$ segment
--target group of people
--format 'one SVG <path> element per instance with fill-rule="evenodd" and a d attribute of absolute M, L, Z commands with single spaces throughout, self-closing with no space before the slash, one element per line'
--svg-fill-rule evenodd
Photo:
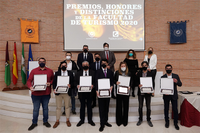
<path fill-rule="evenodd" d="M 59 120 L 61 115 L 62 102 L 64 101 L 64 113 L 66 116 L 66 123 L 69 128 L 71 126 L 70 119 L 70 112 L 76 115 L 75 106 L 75 97 L 78 92 L 78 96 L 80 103 L 80 120 L 76 126 L 78 127 L 85 123 L 85 107 L 87 104 L 87 115 L 88 123 L 92 126 L 96 126 L 92 119 L 93 114 L 92 110 L 96 105 L 96 97 L 99 97 L 98 84 L 98 79 L 109 78 L 110 80 L 110 90 L 112 98 L 116 99 L 116 123 L 118 126 L 122 125 L 127 126 L 128 122 L 129 102 L 129 95 L 114 94 L 114 90 L 118 90 L 116 86 L 120 84 L 119 80 L 118 82 L 119 75 L 123 76 L 127 76 L 131 77 L 129 89 L 130 91 L 132 88 L 132 96 L 135 97 L 135 88 L 138 88 L 138 100 L 139 106 L 138 110 L 139 114 L 139 121 L 137 122 L 137 126 L 141 125 L 143 120 L 143 103 L 145 98 L 146 103 L 147 113 L 147 122 L 150 127 L 154 127 L 151 121 L 151 97 L 155 95 L 152 93 L 141 93 L 140 88 L 143 86 L 140 82 L 140 77 L 152 77 L 153 89 L 155 86 L 155 81 L 154 81 L 156 74 L 157 57 L 154 52 L 152 47 L 148 48 L 147 53 L 145 56 L 144 60 L 141 64 L 141 67 L 139 67 L 138 62 L 135 51 L 131 49 L 127 51 L 126 58 L 120 63 L 118 68 L 115 72 L 114 67 L 116 60 L 115 56 L 113 52 L 109 50 L 109 46 L 108 42 L 103 44 L 104 51 L 94 54 L 94 59 L 92 53 L 90 53 L 87 45 L 84 45 L 82 51 L 78 56 L 77 61 L 77 65 L 72 59 L 72 52 L 66 52 L 66 59 L 59 64 L 58 71 L 54 74 L 52 70 L 44 65 L 46 64 L 46 58 L 41 58 L 38 60 L 39 66 L 31 71 L 27 84 L 33 94 L 31 95 L 33 106 L 33 115 L 32 124 L 27 130 L 32 130 L 37 126 L 40 104 L 42 104 L 43 110 L 43 124 L 47 127 L 52 127 L 48 122 L 48 105 L 50 97 L 51 89 L 51 84 L 55 93 L 56 103 L 56 121 L 53 127 L 54 129 L 60 124 Z M 177 101 L 178 97 L 177 92 L 177 85 L 181 86 L 182 84 L 177 74 L 172 73 L 173 67 L 169 64 L 165 65 L 166 74 L 161 77 L 164 78 L 173 78 L 174 84 L 174 95 L 163 95 L 164 103 L 165 127 L 168 128 L 169 126 L 169 119 L 168 115 L 169 111 L 169 103 L 171 100 L 174 116 L 174 125 L 177 130 L 179 130 L 178 121 Z M 105 127 L 113 127 L 108 121 L 108 117 L 110 98 L 98 98 L 98 102 L 100 121 L 100 126 L 99 131 L 103 131 Z M 45 91 L 34 91 L 33 84 L 35 74 L 47 74 L 47 87 Z M 55 89 L 57 85 L 57 76 L 69 76 L 68 93 L 57 93 Z M 91 76 L 92 78 L 91 92 L 79 92 L 77 90 L 80 86 L 80 76 Z M 70 104 L 72 106 L 70 109 Z"/>

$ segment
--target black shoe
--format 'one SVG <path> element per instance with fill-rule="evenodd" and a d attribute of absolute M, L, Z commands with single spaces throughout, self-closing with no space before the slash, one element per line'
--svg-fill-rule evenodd
<path fill-rule="evenodd" d="M 109 127 L 112 127 L 112 125 L 107 122 L 105 125 Z"/>
<path fill-rule="evenodd" d="M 43 124 L 43 125 L 49 128 L 52 126 L 47 122 L 46 122 L 44 123 Z"/>
<path fill-rule="evenodd" d="M 95 123 L 93 121 L 89 121 L 91 122 L 87 122 L 92 126 L 95 126 Z"/>
<path fill-rule="evenodd" d="M 143 121 L 139 120 L 136 125 L 139 126 L 143 123 L 141 122 Z"/>
<path fill-rule="evenodd" d="M 82 125 L 83 124 L 85 123 L 83 121 L 79 121 L 79 122 L 76 126 L 78 127 Z"/>
<path fill-rule="evenodd" d="M 91 106 L 92 108 L 96 107 L 96 104 L 94 104 Z"/>
<path fill-rule="evenodd" d="M 132 97 L 135 97 L 135 94 L 132 94 Z"/>
<path fill-rule="evenodd" d="M 61 114 L 64 115 L 65 115 L 65 111 Z"/>
<path fill-rule="evenodd" d="M 30 131 L 34 129 L 37 125 L 38 124 L 32 124 L 28 129 L 28 131 Z"/>
<path fill-rule="evenodd" d="M 148 125 L 151 127 L 153 127 L 153 125 L 151 121 L 147 121 Z"/>
<path fill-rule="evenodd" d="M 123 123 L 124 127 L 128 126 L 127 125 L 127 123 Z"/>
<path fill-rule="evenodd" d="M 104 126 L 100 126 L 99 130 L 101 133 L 104 129 Z"/>
<path fill-rule="evenodd" d="M 75 109 L 74 111 L 73 109 L 72 114 L 76 114 Z"/>
<path fill-rule="evenodd" d="M 174 125 L 176 130 L 179 130 L 179 126 L 176 124 Z"/>
<path fill-rule="evenodd" d="M 166 128 L 169 128 L 169 122 L 166 122 L 165 125 Z"/>

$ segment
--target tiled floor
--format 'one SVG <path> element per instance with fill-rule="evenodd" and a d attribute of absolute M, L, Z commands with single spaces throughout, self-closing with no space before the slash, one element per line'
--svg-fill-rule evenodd
<path fill-rule="evenodd" d="M 4 116 L 0 115 L 0 133 L 28 133 L 26 132 L 34 133 L 94 133 L 99 132 L 99 123 L 96 123 L 96 126 L 92 127 L 88 123 L 84 123 L 81 127 L 76 127 L 76 123 L 72 123 L 72 127 L 67 127 L 65 123 L 61 123 L 56 129 L 51 128 L 47 128 L 42 125 L 42 121 L 39 121 L 37 127 L 31 131 L 26 130 L 28 129 L 28 128 L 31 124 L 31 120 L 15 118 L 13 117 Z M 143 122 L 141 126 L 137 127 L 135 122 L 133 123 L 129 123 L 127 127 L 122 126 L 118 127 L 115 123 L 111 123 L 113 127 L 105 127 L 103 133 L 199 133 L 200 131 L 200 127 L 194 126 L 190 128 L 185 127 L 181 126 L 179 131 L 175 130 L 174 126 L 173 125 L 173 121 L 170 121 L 170 126 L 167 130 L 164 126 L 164 120 L 161 120 L 157 121 L 152 121 L 154 127 L 149 127 L 146 122 Z M 50 123 L 53 127 L 54 122 L 50 122 Z"/>

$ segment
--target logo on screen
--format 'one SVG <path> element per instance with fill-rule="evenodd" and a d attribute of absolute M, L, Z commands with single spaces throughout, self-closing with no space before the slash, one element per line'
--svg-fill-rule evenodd
<path fill-rule="evenodd" d="M 113 31 L 113 37 L 119 37 L 119 32 L 117 31 Z"/>
<path fill-rule="evenodd" d="M 92 38 L 95 36 L 95 32 L 88 32 L 88 36 Z"/>

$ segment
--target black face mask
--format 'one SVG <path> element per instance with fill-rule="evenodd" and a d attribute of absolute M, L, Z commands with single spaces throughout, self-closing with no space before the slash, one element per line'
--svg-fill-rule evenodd
<path fill-rule="evenodd" d="M 94 59 L 97 61 L 99 61 L 101 59 L 98 57 Z"/>
<path fill-rule="evenodd" d="M 65 68 L 67 67 L 63 66 L 60 68 L 64 71 L 67 69 Z"/>
<path fill-rule="evenodd" d="M 89 51 L 86 49 L 84 49 L 84 52 L 87 53 Z"/>
<path fill-rule="evenodd" d="M 100 65 L 104 68 L 106 68 L 106 64 L 104 64 Z"/>
<path fill-rule="evenodd" d="M 87 66 L 83 66 L 83 69 L 86 70 L 90 67 Z"/>
<path fill-rule="evenodd" d="M 169 74 L 173 71 L 171 70 L 166 70 L 166 73 Z"/>
<path fill-rule="evenodd" d="M 147 69 L 147 67 L 142 67 L 142 68 L 145 72 Z"/>
<path fill-rule="evenodd" d="M 153 52 L 152 51 L 148 51 L 148 54 L 152 54 Z"/>
<path fill-rule="evenodd" d="M 38 65 L 42 68 L 45 67 L 45 63 L 41 63 Z"/>

